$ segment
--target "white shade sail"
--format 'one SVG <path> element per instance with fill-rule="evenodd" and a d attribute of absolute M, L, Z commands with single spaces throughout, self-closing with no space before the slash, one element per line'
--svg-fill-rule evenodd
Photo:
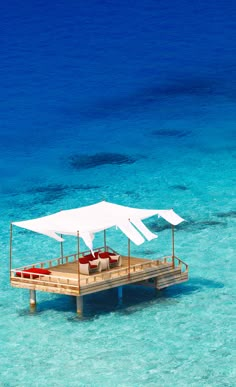
<path fill-rule="evenodd" d="M 58 234 L 70 235 L 79 236 L 83 239 L 86 245 L 92 250 L 93 244 L 94 233 L 107 229 L 114 226 L 118 228 L 137 245 L 141 244 L 145 241 L 144 236 L 148 241 L 158 236 L 153 233 L 143 224 L 142 220 L 157 215 L 173 225 L 177 225 L 185 220 L 171 210 L 157 210 L 132 208 L 103 201 L 92 205 L 74 209 L 61 211 L 51 215 L 29 220 L 17 222 L 13 222 L 13 225 L 46 235 L 60 241 L 64 241 Z"/>

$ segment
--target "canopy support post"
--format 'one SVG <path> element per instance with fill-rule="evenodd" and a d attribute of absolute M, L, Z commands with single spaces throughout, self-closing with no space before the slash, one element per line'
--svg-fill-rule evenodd
<path fill-rule="evenodd" d="M 130 239 L 128 239 L 128 280 L 130 280 Z"/>
<path fill-rule="evenodd" d="M 175 257 L 174 246 L 175 248 L 174 243 L 174 225 L 172 225 L 172 267 L 175 268 L 175 263 L 174 259 Z"/>
<path fill-rule="evenodd" d="M 60 245 L 61 254 L 62 262 L 63 264 L 63 258 L 64 254 L 63 249 L 63 242 L 61 242 Z M 61 233 L 61 237 L 62 239 L 62 235 Z"/>
<path fill-rule="evenodd" d="M 79 258 L 80 250 L 79 235 L 79 231 L 77 231 L 77 247 L 78 263 L 78 292 L 80 295 L 80 269 Z"/>
<path fill-rule="evenodd" d="M 11 278 L 12 262 L 12 248 L 13 232 L 13 226 L 11 222 L 10 227 L 10 241 L 9 256 L 9 270 L 10 280 Z"/>
<path fill-rule="evenodd" d="M 104 228 L 104 251 L 106 252 L 107 251 L 106 238 L 106 231 Z"/>
<path fill-rule="evenodd" d="M 128 280 L 130 280 L 130 238 L 128 238 Z M 130 219 L 128 219 L 129 221 L 130 223 Z"/>

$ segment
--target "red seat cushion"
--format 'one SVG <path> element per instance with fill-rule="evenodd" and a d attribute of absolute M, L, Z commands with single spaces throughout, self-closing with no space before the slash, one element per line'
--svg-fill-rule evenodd
<path fill-rule="evenodd" d="M 79 259 L 79 261 L 81 264 L 85 264 L 89 263 L 89 259 L 86 255 L 85 257 Z"/>
<path fill-rule="evenodd" d="M 92 254 L 87 254 L 89 255 L 85 255 L 84 258 L 85 258 L 89 261 L 93 261 L 93 260 L 97 259 L 95 254 L 95 258 Z"/>
<path fill-rule="evenodd" d="M 45 275 L 50 275 L 51 273 L 52 272 L 46 269 L 38 268 L 31 268 L 29 269 L 24 270 L 23 269 L 24 273 L 22 273 L 23 278 L 30 278 L 30 274 L 31 273 L 33 273 Z M 31 277 L 32 278 L 34 279 L 40 277 L 37 275 L 32 274 Z M 17 271 L 16 274 L 17 276 L 21 277 L 21 271 Z"/>
<path fill-rule="evenodd" d="M 110 256 L 111 254 L 107 252 L 101 252 L 99 255 L 100 258 L 110 258 Z"/>
<path fill-rule="evenodd" d="M 83 257 L 87 259 L 89 260 L 87 261 L 92 261 L 98 259 L 99 257 L 99 252 L 94 252 L 94 257 L 92 254 L 88 254 Z"/>

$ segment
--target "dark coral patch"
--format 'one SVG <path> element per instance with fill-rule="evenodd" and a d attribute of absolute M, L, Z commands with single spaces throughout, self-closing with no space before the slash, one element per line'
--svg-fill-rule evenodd
<path fill-rule="evenodd" d="M 39 202 L 39 199 L 42 204 L 47 204 L 52 203 L 64 197 L 67 189 L 65 185 L 57 184 L 50 184 L 52 185 L 38 186 L 34 186 L 27 190 L 27 193 L 34 195 L 35 195 L 33 201 L 34 205 L 35 204 Z"/>
<path fill-rule="evenodd" d="M 176 227 L 176 231 L 180 231 L 182 230 L 188 232 L 201 231 L 206 229 L 210 227 L 225 226 L 227 225 L 227 223 L 219 221 L 213 220 L 200 221 L 196 222 L 191 220 L 189 221 L 183 222 L 177 226 Z M 148 228 L 149 228 L 154 232 L 160 232 L 171 229 L 171 225 L 169 223 L 163 224 L 158 224 L 158 220 L 157 222 L 153 221 L 148 221 L 150 222 L 146 223 Z"/>
<path fill-rule="evenodd" d="M 174 185 L 169 188 L 172 188 L 178 190 L 185 191 L 189 189 L 189 188 L 184 185 Z"/>
<path fill-rule="evenodd" d="M 226 226 L 227 224 L 227 223 L 215 220 L 211 220 L 199 221 L 195 222 L 190 220 L 191 221 L 181 223 L 181 224 L 177 226 L 176 230 L 184 230 L 188 232 L 201 231 L 206 229 L 210 227 Z"/>
<path fill-rule="evenodd" d="M 51 184 L 49 185 L 35 186 L 28 189 L 27 188 L 27 193 L 33 194 L 44 193 L 42 194 L 49 193 L 53 193 L 57 194 L 63 192 L 67 187 L 67 186 L 59 184 Z"/>
<path fill-rule="evenodd" d="M 225 226 L 226 224 L 227 223 L 213 220 L 208 220 L 206 221 L 201 221 L 194 223 L 194 222 L 192 223 L 193 227 L 195 227 L 200 230 L 208 228 L 210 226 Z"/>
<path fill-rule="evenodd" d="M 159 224 L 157 219 L 157 221 L 152 220 L 149 220 L 145 221 L 145 223 L 147 226 L 152 232 L 156 232 L 156 233 L 164 231 L 168 229 L 170 230 L 171 229 L 171 225 L 169 223 Z"/>
<path fill-rule="evenodd" d="M 219 213 L 218 212 L 217 217 L 224 218 L 236 218 L 236 211 L 233 210 L 231 211 Z"/>
<path fill-rule="evenodd" d="M 152 132 L 153 137 L 154 136 L 161 137 L 166 137 L 181 138 L 189 136 L 191 133 L 190 131 L 183 129 L 184 130 L 174 129 L 159 129 Z"/>
<path fill-rule="evenodd" d="M 189 78 L 180 78 L 168 83 L 157 89 L 158 94 L 162 93 L 168 96 L 193 96 L 191 95 L 197 96 L 212 95 L 213 92 L 216 93 L 217 87 L 217 83 L 211 79 L 207 78 Z M 155 91 L 155 87 L 153 93 L 153 95 Z"/>
<path fill-rule="evenodd" d="M 132 113 L 153 105 L 160 103 L 163 99 L 184 96 L 201 96 L 217 94 L 219 90 L 222 94 L 222 85 L 219 85 L 215 80 L 202 77 L 183 77 L 179 76 L 177 79 L 173 79 L 164 84 L 160 84 L 153 80 L 146 86 L 135 90 L 131 93 L 127 95 L 127 91 L 117 96 L 108 98 L 102 95 L 92 104 L 90 102 L 83 105 L 78 105 L 77 99 L 74 101 L 70 99 L 69 104 L 60 107 L 60 114 L 64 114 L 69 119 L 78 119 L 88 121 L 113 117 L 116 115 L 129 115 Z"/>
<path fill-rule="evenodd" d="M 84 186 L 82 183 L 81 185 L 73 186 L 73 189 L 76 190 L 82 190 L 80 191 L 86 190 L 90 190 L 97 189 L 101 188 L 101 186 L 95 185 L 84 184 Z"/>
<path fill-rule="evenodd" d="M 84 184 L 78 185 L 68 186 L 70 185 L 56 184 L 50 184 L 52 185 L 44 186 L 38 186 L 30 188 L 27 192 L 28 193 L 37 195 L 37 196 L 34 201 L 34 203 L 38 203 L 38 198 L 39 196 L 41 202 L 47 204 L 52 203 L 62 198 L 73 191 L 77 191 L 86 190 L 96 189 L 100 188 L 100 186 Z"/>
<path fill-rule="evenodd" d="M 83 169 L 87 169 L 96 167 L 109 164 L 110 165 L 132 164 L 136 161 L 136 159 L 127 155 L 118 153 L 100 152 L 102 153 L 97 153 L 93 155 L 74 155 L 69 158 L 69 162 L 72 167 L 78 170 Z"/>
<path fill-rule="evenodd" d="M 143 253 L 144 256 L 149 255 L 155 255 L 156 253 L 156 251 L 151 249 L 145 249 L 144 248 Z"/>
<path fill-rule="evenodd" d="M 29 193 L 35 193 L 33 194 L 41 193 L 45 194 L 46 193 L 57 194 L 67 191 L 65 192 L 69 192 L 77 190 L 87 190 L 100 188 L 100 186 L 94 185 L 84 184 L 69 186 L 70 185 L 56 184 L 52 184 L 50 185 L 40 186 L 36 186 L 31 188 L 26 191 Z"/>

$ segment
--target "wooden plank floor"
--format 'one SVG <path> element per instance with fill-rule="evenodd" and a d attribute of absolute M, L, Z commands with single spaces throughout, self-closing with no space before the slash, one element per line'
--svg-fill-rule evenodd
<path fill-rule="evenodd" d="M 76 262 L 71 262 L 73 263 L 69 263 L 52 267 L 50 270 L 52 274 L 58 276 L 68 278 L 72 278 L 77 279 L 78 277 L 78 263 Z M 111 270 L 102 271 L 101 273 L 95 272 L 96 277 L 102 276 L 101 277 L 107 272 L 114 272 L 114 276 L 115 275 L 115 271 L 117 271 L 117 269 L 128 268 L 128 257 L 124 256 L 122 256 L 122 266 L 120 267 L 114 267 L 109 269 Z M 131 257 L 130 258 L 130 266 L 148 262 L 151 262 L 151 260 L 141 258 Z M 82 280 L 87 278 L 91 278 L 93 274 L 88 275 L 80 274 Z"/>

